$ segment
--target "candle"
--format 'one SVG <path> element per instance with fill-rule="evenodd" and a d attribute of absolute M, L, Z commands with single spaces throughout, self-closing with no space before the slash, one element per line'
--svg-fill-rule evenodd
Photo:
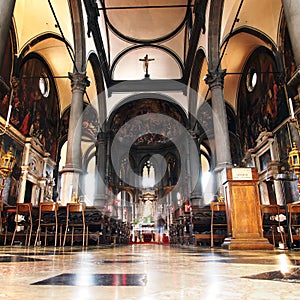
<path fill-rule="evenodd" d="M 7 116 L 6 123 L 5 127 L 8 127 L 9 122 L 11 114 L 12 106 L 13 105 L 9 105 L 8 113 Z"/>
<path fill-rule="evenodd" d="M 293 99 L 289 98 L 289 104 L 291 116 L 292 120 L 293 119 L 295 118 L 293 106 L 292 100 Z"/>

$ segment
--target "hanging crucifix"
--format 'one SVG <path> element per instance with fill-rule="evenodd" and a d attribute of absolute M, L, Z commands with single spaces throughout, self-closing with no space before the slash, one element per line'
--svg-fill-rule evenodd
<path fill-rule="evenodd" d="M 152 61 L 156 59 L 152 58 L 149 58 L 147 53 L 143 59 L 139 59 L 139 61 L 143 61 L 144 63 L 144 67 L 146 74 L 145 72 L 145 77 L 148 78 L 150 76 L 148 72 L 149 66 L 149 61 Z"/>

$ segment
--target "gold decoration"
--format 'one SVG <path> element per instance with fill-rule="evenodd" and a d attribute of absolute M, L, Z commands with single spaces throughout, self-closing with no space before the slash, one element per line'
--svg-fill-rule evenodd
<path fill-rule="evenodd" d="M 1 199 L 2 201 L 2 196 L 3 190 L 5 186 L 5 181 L 6 179 L 11 173 L 15 164 L 15 156 L 13 152 L 13 148 L 11 144 L 10 147 L 6 154 L 1 151 L 1 159 L 0 172 L 2 176 L 1 187 Z"/>
<path fill-rule="evenodd" d="M 293 142 L 292 150 L 289 152 L 288 163 L 291 169 L 296 175 L 298 179 L 298 189 L 300 192 L 300 179 L 300 151 L 299 151 L 295 142 Z"/>

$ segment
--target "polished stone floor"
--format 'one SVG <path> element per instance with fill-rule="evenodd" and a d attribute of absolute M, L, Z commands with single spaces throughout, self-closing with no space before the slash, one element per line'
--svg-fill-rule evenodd
<path fill-rule="evenodd" d="M 21 246 L 7 247 L 0 247 L 0 280 L 1 284 L 0 299 L 31 299 L 78 299 L 82 300 L 97 299 L 105 300 L 122 299 L 165 300 L 192 299 L 240 299 L 300 299 L 300 250 L 246 251 L 227 250 L 219 248 L 210 248 L 189 246 L 181 247 L 153 244 L 140 244 L 115 247 L 110 246 L 82 248 L 78 246 L 61 248 L 43 247 L 32 247 L 26 248 Z"/>

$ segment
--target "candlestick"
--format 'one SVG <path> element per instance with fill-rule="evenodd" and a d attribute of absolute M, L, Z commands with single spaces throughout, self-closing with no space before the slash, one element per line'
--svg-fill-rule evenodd
<path fill-rule="evenodd" d="M 293 99 L 289 98 L 289 104 L 291 116 L 292 120 L 293 119 L 295 118 L 293 106 L 292 100 Z"/>
<path fill-rule="evenodd" d="M 5 127 L 8 127 L 11 114 L 12 109 L 12 105 L 9 105 L 8 113 L 7 116 L 6 123 Z"/>

